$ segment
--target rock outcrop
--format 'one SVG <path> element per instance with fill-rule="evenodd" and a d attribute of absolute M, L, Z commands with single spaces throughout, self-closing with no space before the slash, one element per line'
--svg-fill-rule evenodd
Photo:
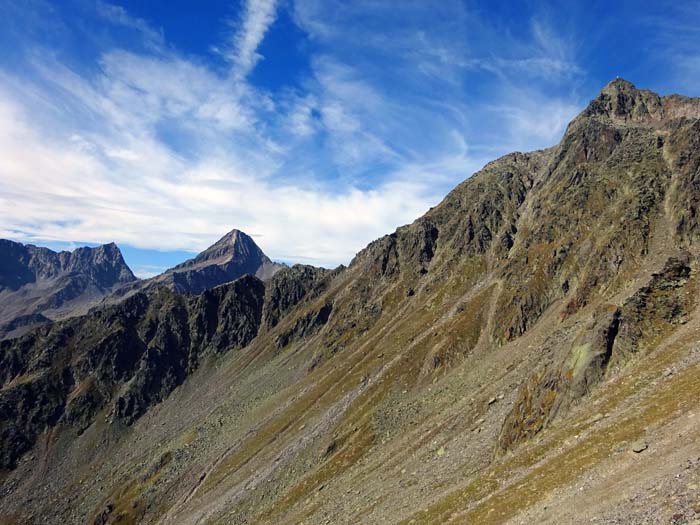
<path fill-rule="evenodd" d="M 669 258 L 661 272 L 653 274 L 648 284 L 642 287 L 621 306 L 606 304 L 600 306 L 594 313 L 591 321 L 574 340 L 569 350 L 560 362 L 554 361 L 540 367 L 519 390 L 513 408 L 505 419 L 497 445 L 501 451 L 509 450 L 540 432 L 561 413 L 590 393 L 609 373 L 618 371 L 635 356 L 649 350 L 678 325 L 686 322 L 689 315 L 697 305 L 699 280 L 697 274 L 700 262 L 685 252 L 676 257 Z"/>

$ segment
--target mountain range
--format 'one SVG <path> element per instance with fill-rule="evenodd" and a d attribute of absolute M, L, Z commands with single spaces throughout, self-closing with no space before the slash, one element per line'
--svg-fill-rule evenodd
<path fill-rule="evenodd" d="M 93 308 L 116 303 L 141 290 L 165 287 L 178 293 L 197 294 L 248 274 L 267 280 L 285 265 L 272 262 L 247 234 L 234 229 L 198 255 L 150 279 L 137 279 L 125 262 L 119 249 L 114 243 L 93 248 L 84 247 L 71 252 L 54 252 L 48 249 L 0 239 L 0 300 L 2 304 L 0 311 L 0 338 L 16 337 L 36 326 L 56 320 L 84 314 Z"/>
<path fill-rule="evenodd" d="M 83 247 L 71 252 L 64 251 L 57 253 L 49 249 L 0 239 L 0 335 L 17 335 L 33 326 L 87 312 L 89 308 L 120 286 L 137 280 L 124 261 L 116 244 L 107 244 L 93 248 Z"/>
<path fill-rule="evenodd" d="M 99 305 L 87 294 L 90 312 L 50 317 L 55 309 L 22 307 L 52 321 L 0 342 L 0 522 L 15 523 L 576 523 L 689 523 L 700 518 L 700 412 L 696 411 L 700 387 L 700 100 L 676 95 L 663 97 L 617 78 L 570 123 L 560 143 L 546 150 L 505 155 L 465 180 L 424 216 L 369 244 L 346 266 L 334 270 L 273 264 L 245 234 L 234 231 L 199 256 L 151 280 L 135 281 L 129 269 L 105 272 Z M 3 287 L 16 291 L 51 274 L 17 254 L 39 250 L 11 243 L 0 261 Z M 80 275 L 104 275 L 91 264 Z"/>

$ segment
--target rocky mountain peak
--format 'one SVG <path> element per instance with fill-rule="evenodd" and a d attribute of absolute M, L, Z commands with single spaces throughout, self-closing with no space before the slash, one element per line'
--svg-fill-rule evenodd
<path fill-rule="evenodd" d="M 616 78 L 607 84 L 596 98 L 592 100 L 582 114 L 583 118 L 596 118 L 611 121 L 616 125 L 627 125 L 653 127 L 657 127 L 661 122 L 681 117 L 690 118 L 700 118 L 700 99 L 676 95 L 662 96 L 647 89 L 638 89 L 633 83 L 621 78 Z"/>
<path fill-rule="evenodd" d="M 602 88 L 601 93 L 614 94 L 621 93 L 619 92 L 635 93 L 639 91 L 637 87 L 631 82 L 621 77 L 617 77 L 611 81 Z"/>
<path fill-rule="evenodd" d="M 663 118 L 663 104 L 662 97 L 648 90 L 639 90 L 630 82 L 621 78 L 617 78 L 606 85 L 597 97 L 592 101 L 584 112 L 585 117 L 600 117 L 612 120 L 616 124 L 633 122 L 638 123 L 649 123 Z"/>
<path fill-rule="evenodd" d="M 25 245 L 16 242 L 2 239 L 0 243 L 0 286 L 6 282 L 15 281 L 14 288 L 40 279 L 51 278 L 64 274 L 85 274 L 96 280 L 96 284 L 106 287 L 137 280 L 124 260 L 120 250 L 116 244 L 111 243 L 94 247 L 81 247 L 71 251 L 56 252 L 44 247 L 39 247 L 29 244 Z"/>
<path fill-rule="evenodd" d="M 270 278 L 279 270 L 285 266 L 271 261 L 257 245 L 250 236 L 239 230 L 233 229 L 208 248 L 192 258 L 151 279 L 145 280 L 119 290 L 113 299 L 119 300 L 123 297 L 151 287 L 165 286 L 171 290 L 181 293 L 197 294 L 237 279 L 246 274 L 254 275 L 264 281 Z"/>
<path fill-rule="evenodd" d="M 114 242 L 92 248 L 88 247 L 78 248 L 72 252 L 60 252 L 59 255 L 64 271 L 88 273 L 100 283 L 106 286 L 112 286 L 116 283 L 125 283 L 137 280 L 124 260 L 121 251 Z"/>
<path fill-rule="evenodd" d="M 256 244 L 250 236 L 237 229 L 233 229 L 222 237 L 214 244 L 199 254 L 194 260 L 195 262 L 210 261 L 217 259 L 228 260 L 237 260 L 248 259 L 252 257 L 268 261 L 269 259 Z"/>

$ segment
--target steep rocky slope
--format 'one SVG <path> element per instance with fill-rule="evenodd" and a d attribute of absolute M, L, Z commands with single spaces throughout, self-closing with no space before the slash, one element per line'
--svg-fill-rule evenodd
<path fill-rule="evenodd" d="M 88 247 L 79 248 L 72 252 L 55 252 L 49 249 L 0 239 L 0 337 L 16 335 L 36 325 L 86 312 L 91 307 L 119 286 L 136 281 L 135 277 L 124 261 L 118 247 L 113 243 L 92 248 Z"/>
<path fill-rule="evenodd" d="M 88 316 L 70 319 L 0 343 L 0 468 L 14 468 L 18 458 L 34 444 L 38 434 L 48 427 L 69 426 L 81 433 L 94 422 L 98 413 L 106 409 L 106 421 L 129 425 L 151 406 L 161 401 L 209 356 L 245 346 L 254 339 L 261 327 L 274 325 L 278 316 L 308 294 L 315 280 L 327 272 L 307 267 L 297 266 L 285 270 L 272 280 L 266 292 L 263 282 L 250 274 L 195 296 L 176 293 L 162 287 L 132 295 L 119 304 L 100 309 Z"/>
<path fill-rule="evenodd" d="M 677 96 L 661 97 L 620 79 L 609 84 L 569 126 L 560 144 L 548 150 L 506 155 L 465 181 L 422 218 L 368 245 L 347 267 L 331 272 L 301 266 L 281 271 L 265 284 L 250 276 L 233 284 L 244 287 L 223 312 L 215 299 L 211 315 L 201 313 L 203 298 L 164 292 L 168 304 L 181 304 L 177 316 L 147 292 L 128 299 L 147 303 L 141 310 L 127 303 L 4 343 L 0 351 L 7 372 L 2 380 L 3 438 L 11 445 L 27 440 L 5 464 L 0 492 L 0 514 L 6 522 L 179 523 L 401 523 L 665 522 L 686 523 L 698 518 L 700 427 L 696 404 L 700 389 L 699 229 L 700 161 L 700 100 Z M 115 355 L 124 346 L 140 365 L 114 378 L 111 364 L 75 366 L 88 356 Z M 89 383 L 98 383 L 106 394 L 77 420 L 66 417 Z M 103 334 L 112 351 L 105 353 L 95 341 L 45 343 L 71 327 L 77 333 Z M 42 382 L 41 375 L 56 377 L 47 398 L 28 409 L 20 394 Z M 105 330 L 102 319 L 113 315 L 136 332 L 133 346 L 120 343 L 118 329 Z M 173 374 L 150 364 L 149 355 L 169 356 L 161 363 L 188 363 Z M 127 392 L 139 409 L 121 417 Z M 191 319 L 207 319 L 208 330 L 193 332 Z M 213 349 L 214 332 L 231 338 Z"/>

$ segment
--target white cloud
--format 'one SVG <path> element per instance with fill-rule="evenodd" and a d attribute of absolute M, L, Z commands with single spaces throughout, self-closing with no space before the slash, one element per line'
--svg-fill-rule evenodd
<path fill-rule="evenodd" d="M 4 160 L 0 170 L 0 221 L 5 229 L 26 240 L 51 240 L 80 239 L 86 242 L 105 242 L 113 240 L 144 248 L 201 250 L 234 226 L 255 235 L 260 245 L 272 258 L 329 265 L 347 262 L 364 244 L 394 228 L 397 220 L 406 222 L 424 212 L 431 202 L 428 188 L 413 184 L 391 183 L 366 192 L 352 188 L 336 193 L 301 189 L 293 185 L 278 185 L 255 176 L 251 171 L 239 170 L 225 157 L 187 162 L 158 154 L 159 146 L 151 140 L 144 141 L 139 152 L 114 150 L 106 161 L 96 148 L 85 148 L 74 135 L 63 141 L 48 138 L 32 126 L 26 114 L 3 94 L 0 98 L 0 154 Z"/>
<path fill-rule="evenodd" d="M 383 38 L 366 31 L 364 17 L 378 13 L 391 17 L 391 5 L 373 1 L 364 11 L 346 3 L 295 1 L 294 18 L 317 42 L 332 39 L 333 45 L 309 56 L 310 72 L 299 87 L 272 94 L 256 88 L 245 78 L 261 59 L 258 49 L 277 13 L 276 1 L 247 1 L 227 55 L 232 68 L 222 73 L 213 66 L 182 55 L 157 39 L 160 34 L 119 8 L 100 3 L 104 18 L 140 31 L 151 45 L 144 53 L 110 48 L 101 52 L 98 72 L 81 73 L 38 52 L 28 61 L 33 75 L 0 74 L 0 223 L 7 235 L 25 240 L 119 242 L 141 248 L 200 251 L 234 227 L 250 233 L 270 257 L 329 266 L 346 262 L 370 241 L 419 216 L 451 188 L 497 154 L 552 144 L 576 106 L 563 97 L 544 96 L 533 86 L 523 90 L 504 80 L 505 88 L 489 91 L 489 103 L 470 99 L 468 74 L 477 68 L 497 67 L 501 74 L 541 69 L 562 77 L 571 63 L 571 54 L 556 52 L 556 34 L 537 29 L 523 56 L 498 58 L 478 66 L 478 57 L 461 56 L 469 46 L 459 39 L 460 24 L 468 21 L 460 4 L 446 2 L 450 27 L 420 33 L 424 10 L 409 2 L 400 8 L 415 17 L 412 28 L 397 27 Z M 157 270 L 137 267 L 142 276 Z"/>
<path fill-rule="evenodd" d="M 145 265 L 141 264 L 131 268 L 133 273 L 138 277 L 142 279 L 146 279 L 157 276 L 162 273 L 169 268 L 165 266 L 149 265 Z"/>
<path fill-rule="evenodd" d="M 659 5 L 634 14 L 640 20 L 644 38 L 649 44 L 648 55 L 654 69 L 666 73 L 653 78 L 656 84 L 655 89 L 666 92 L 670 89 L 692 96 L 700 96 L 700 26 L 697 22 L 697 14 L 700 10 L 700 0 L 675 2 L 671 5 Z"/>
<path fill-rule="evenodd" d="M 233 39 L 233 45 L 226 55 L 236 68 L 234 74 L 241 78 L 246 76 L 255 66 L 262 57 L 257 50 L 267 31 L 276 18 L 277 0 L 246 0 L 240 27 Z"/>
<path fill-rule="evenodd" d="M 509 150 L 527 151 L 532 148 L 532 144 L 554 145 L 560 140 L 567 125 L 577 114 L 581 110 L 580 106 L 564 99 L 543 97 L 529 89 L 510 86 L 503 89 L 511 94 L 503 99 L 511 101 L 484 108 L 490 111 L 493 119 L 502 122 L 503 136 L 502 143 L 506 144 Z"/>
<path fill-rule="evenodd" d="M 318 107 L 315 98 L 310 94 L 305 97 L 298 97 L 292 102 L 292 106 L 289 112 L 288 119 L 286 124 L 291 133 L 296 136 L 304 138 L 313 135 L 318 129 L 318 124 L 314 116 L 314 111 L 318 111 Z"/>
<path fill-rule="evenodd" d="M 154 29 L 144 20 L 140 18 L 131 16 L 123 7 L 100 0 L 98 0 L 95 5 L 96 14 L 113 24 L 122 26 L 136 31 L 140 33 L 146 43 L 154 47 L 159 47 L 164 44 L 164 40 L 162 32 Z"/>

